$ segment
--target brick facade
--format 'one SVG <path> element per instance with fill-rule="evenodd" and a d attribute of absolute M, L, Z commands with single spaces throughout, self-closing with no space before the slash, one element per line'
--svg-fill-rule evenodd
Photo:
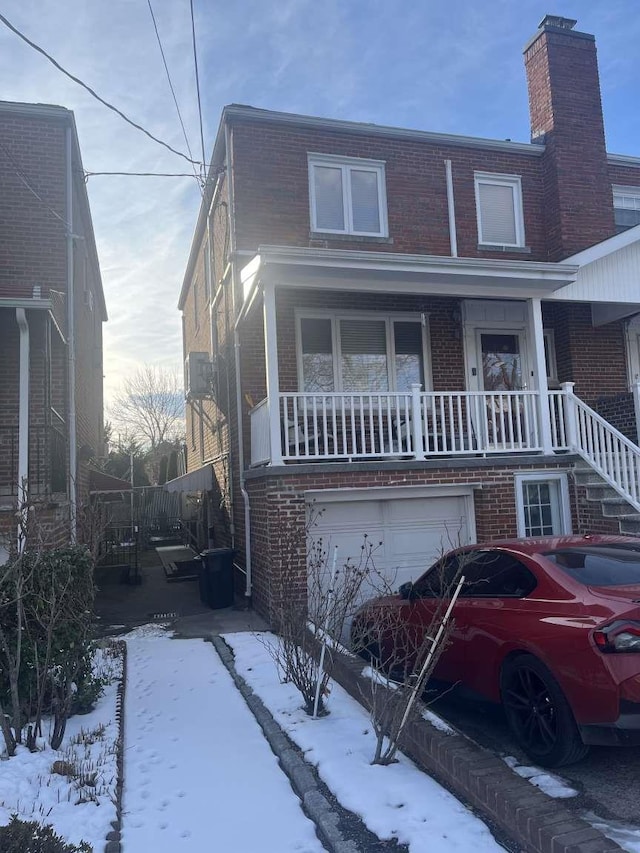
<path fill-rule="evenodd" d="M 102 322 L 107 318 L 73 114 L 64 108 L 0 102 L 0 355 L 0 534 L 14 536 L 15 504 L 18 491 L 18 458 L 20 335 L 15 308 L 24 308 L 29 332 L 29 492 L 36 504 L 41 532 L 51 543 L 61 542 L 69 537 L 70 500 L 69 463 L 69 354 L 67 312 L 68 271 L 67 133 L 71 141 L 74 316 L 78 467 L 76 483 L 79 506 L 88 499 L 87 460 L 103 451 L 103 416 Z"/>
<path fill-rule="evenodd" d="M 462 138 L 273 113 L 242 107 L 226 108 L 214 155 L 214 172 L 205 195 L 179 302 L 183 314 L 184 354 L 201 350 L 215 356 L 213 400 L 191 401 L 187 411 L 188 471 L 211 462 L 216 482 L 206 513 L 218 544 L 233 544 L 238 567 L 245 567 L 245 504 L 240 466 L 242 461 L 250 506 L 254 604 L 265 614 L 273 614 L 273 579 L 277 577 L 285 538 L 304 528 L 304 493 L 306 489 L 372 487 L 402 482 L 414 485 L 449 484 L 480 477 L 487 487 L 475 494 L 475 521 L 479 540 L 515 535 L 516 521 L 513 474 L 526 464 L 514 457 L 461 466 L 460 460 L 420 463 L 350 464 L 315 463 L 312 470 L 251 470 L 251 410 L 267 396 L 267 378 L 264 306 L 260 295 L 246 304 L 242 269 L 266 246 L 402 255 L 452 256 L 445 160 L 451 162 L 458 256 L 488 261 L 550 262 L 562 260 L 615 234 L 611 184 L 640 185 L 640 160 L 610 158 L 606 151 L 594 37 L 546 22 L 525 49 L 533 144 Z M 408 293 L 396 281 L 385 291 L 350 286 L 350 270 L 343 269 L 341 287 L 322 287 L 322 281 L 275 283 L 279 391 L 299 392 L 296 311 L 404 313 L 427 318 L 431 387 L 435 392 L 467 389 L 463 298 L 450 290 L 445 278 L 438 292 Z M 553 332 L 556 373 L 551 382 L 575 382 L 575 392 L 631 435 L 634 429 L 628 404 L 625 320 L 593 326 L 590 303 L 547 301 L 542 304 L 543 326 Z M 308 159 L 310 152 L 384 162 L 389 237 L 320 234 L 311 230 Z M 488 248 L 479 244 L 474 172 L 518 176 L 521 180 L 525 246 Z M 610 527 L 571 485 L 573 526 L 577 532 Z M 571 461 L 562 457 L 527 463 L 529 471 L 540 465 L 568 471 Z M 209 245 L 213 273 L 209 300 L 205 292 L 205 253 Z M 298 553 L 300 590 L 304 595 L 304 553 Z M 505 288 L 503 299 L 514 298 Z"/>

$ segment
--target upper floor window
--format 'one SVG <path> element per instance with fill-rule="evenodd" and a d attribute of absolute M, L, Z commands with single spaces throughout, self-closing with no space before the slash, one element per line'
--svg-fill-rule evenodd
<path fill-rule="evenodd" d="M 614 214 L 617 234 L 640 223 L 640 187 L 613 186 Z"/>
<path fill-rule="evenodd" d="M 474 172 L 478 236 L 479 244 L 502 246 L 525 247 L 521 181 L 520 176 Z"/>
<path fill-rule="evenodd" d="M 311 230 L 339 234 L 386 237 L 388 233 L 385 182 L 385 166 L 383 162 L 356 158 L 350 158 L 319 154 L 308 154 L 311 218 Z"/>
<path fill-rule="evenodd" d="M 299 369 L 300 389 L 306 392 L 356 392 L 410 391 L 412 384 L 417 383 L 425 387 L 425 328 L 420 317 L 385 317 L 356 315 L 299 317 Z"/>

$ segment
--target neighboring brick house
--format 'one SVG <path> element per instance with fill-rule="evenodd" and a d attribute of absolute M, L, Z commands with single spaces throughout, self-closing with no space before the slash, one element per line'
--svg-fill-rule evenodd
<path fill-rule="evenodd" d="M 280 113 L 233 105 L 224 109 L 180 298 L 186 368 L 188 473 L 170 486 L 194 493 L 201 510 L 203 543 L 235 547 L 238 587 L 266 617 L 272 617 L 277 579 L 292 531 L 303 531 L 310 501 L 323 511 L 315 530 L 339 546 L 341 558 L 358 555 L 363 532 L 382 542 L 377 562 L 402 580 L 419 573 L 449 540 L 478 541 L 521 535 L 620 529 L 573 474 L 582 459 L 615 489 L 629 515 L 640 510 L 639 459 L 633 389 L 640 370 L 640 158 L 606 154 L 594 37 L 574 30 L 575 21 L 546 17 L 525 49 L 532 130 L 531 144 L 456 136 Z M 296 553 L 300 581 L 295 594 L 305 594 L 305 553 Z"/>
<path fill-rule="evenodd" d="M 29 517 L 37 520 L 38 535 L 44 534 L 51 543 L 81 539 L 82 508 L 88 495 L 89 473 L 86 461 L 103 450 L 103 418 L 102 324 L 107 318 L 84 175 L 73 113 L 59 106 L 0 102 L 0 532 L 4 551 L 16 542 L 16 514 L 25 493 L 34 507 Z"/>

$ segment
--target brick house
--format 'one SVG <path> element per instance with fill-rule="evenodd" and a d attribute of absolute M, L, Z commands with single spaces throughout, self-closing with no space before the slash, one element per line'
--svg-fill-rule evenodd
<path fill-rule="evenodd" d="M 5 552 L 16 540 L 16 513 L 26 492 L 34 507 L 40 534 L 44 531 L 52 543 L 81 539 L 82 508 L 90 487 L 87 460 L 102 450 L 103 436 L 102 324 L 106 319 L 106 310 L 76 128 L 73 113 L 59 106 L 0 102 L 0 365 L 0 543 Z"/>
<path fill-rule="evenodd" d="M 339 546 L 341 558 L 358 555 L 364 532 L 381 542 L 377 565 L 397 573 L 398 582 L 417 575 L 447 543 L 568 532 L 633 530 L 640 501 L 635 393 L 640 365 L 640 158 L 606 152 L 594 36 L 574 30 L 575 21 L 547 16 L 524 49 L 533 137 L 530 143 L 464 137 L 281 113 L 234 105 L 224 108 L 180 297 L 187 390 L 187 474 L 169 486 L 191 494 L 200 511 L 202 542 L 235 548 L 238 587 L 266 617 L 271 617 L 285 542 L 291 531 L 303 530 L 311 502 L 321 511 L 316 532 Z M 298 552 L 301 595 L 305 588 L 305 553 Z"/>

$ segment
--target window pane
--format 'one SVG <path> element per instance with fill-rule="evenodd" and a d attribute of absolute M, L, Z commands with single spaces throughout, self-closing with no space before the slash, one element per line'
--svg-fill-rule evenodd
<path fill-rule="evenodd" d="M 422 330 L 421 322 L 394 322 L 395 367 L 397 391 L 411 391 L 411 384 L 420 384 L 424 387 L 424 376 Z"/>
<path fill-rule="evenodd" d="M 517 241 L 515 215 L 514 188 L 508 185 L 479 183 L 477 189 L 479 196 L 481 242 L 510 245 L 515 245 Z"/>
<path fill-rule="evenodd" d="M 351 181 L 351 194 L 353 230 L 359 232 L 379 234 L 381 230 L 378 200 L 378 172 L 351 169 L 350 173 Z"/>
<path fill-rule="evenodd" d="M 623 545 L 611 545 L 570 548 L 549 552 L 544 555 L 576 580 L 586 585 L 605 586 L 640 585 L 640 553 L 636 547 Z"/>
<path fill-rule="evenodd" d="M 461 572 L 465 577 L 465 583 L 461 592 L 461 597 L 519 597 L 529 594 L 535 587 L 537 582 L 532 573 L 514 557 L 508 554 L 493 551 L 482 553 L 472 560 L 462 561 Z"/>
<path fill-rule="evenodd" d="M 558 534 L 563 533 L 560 510 L 558 481 L 525 481 L 522 485 L 522 489 L 525 529 L 524 536 L 541 536 Z"/>
<path fill-rule="evenodd" d="M 320 229 L 345 230 L 343 197 L 342 170 L 339 168 L 323 166 L 314 166 L 314 181 L 316 212 L 316 227 Z"/>
<path fill-rule="evenodd" d="M 366 320 L 342 320 L 340 324 L 342 382 L 343 391 L 352 391 L 371 392 L 388 390 L 388 368 L 386 348 L 386 321 Z"/>
<path fill-rule="evenodd" d="M 332 392 L 334 388 L 334 374 L 332 344 L 331 320 L 323 318 L 302 318 L 301 323 L 301 339 L 303 370 L 303 390 L 307 392 Z"/>

